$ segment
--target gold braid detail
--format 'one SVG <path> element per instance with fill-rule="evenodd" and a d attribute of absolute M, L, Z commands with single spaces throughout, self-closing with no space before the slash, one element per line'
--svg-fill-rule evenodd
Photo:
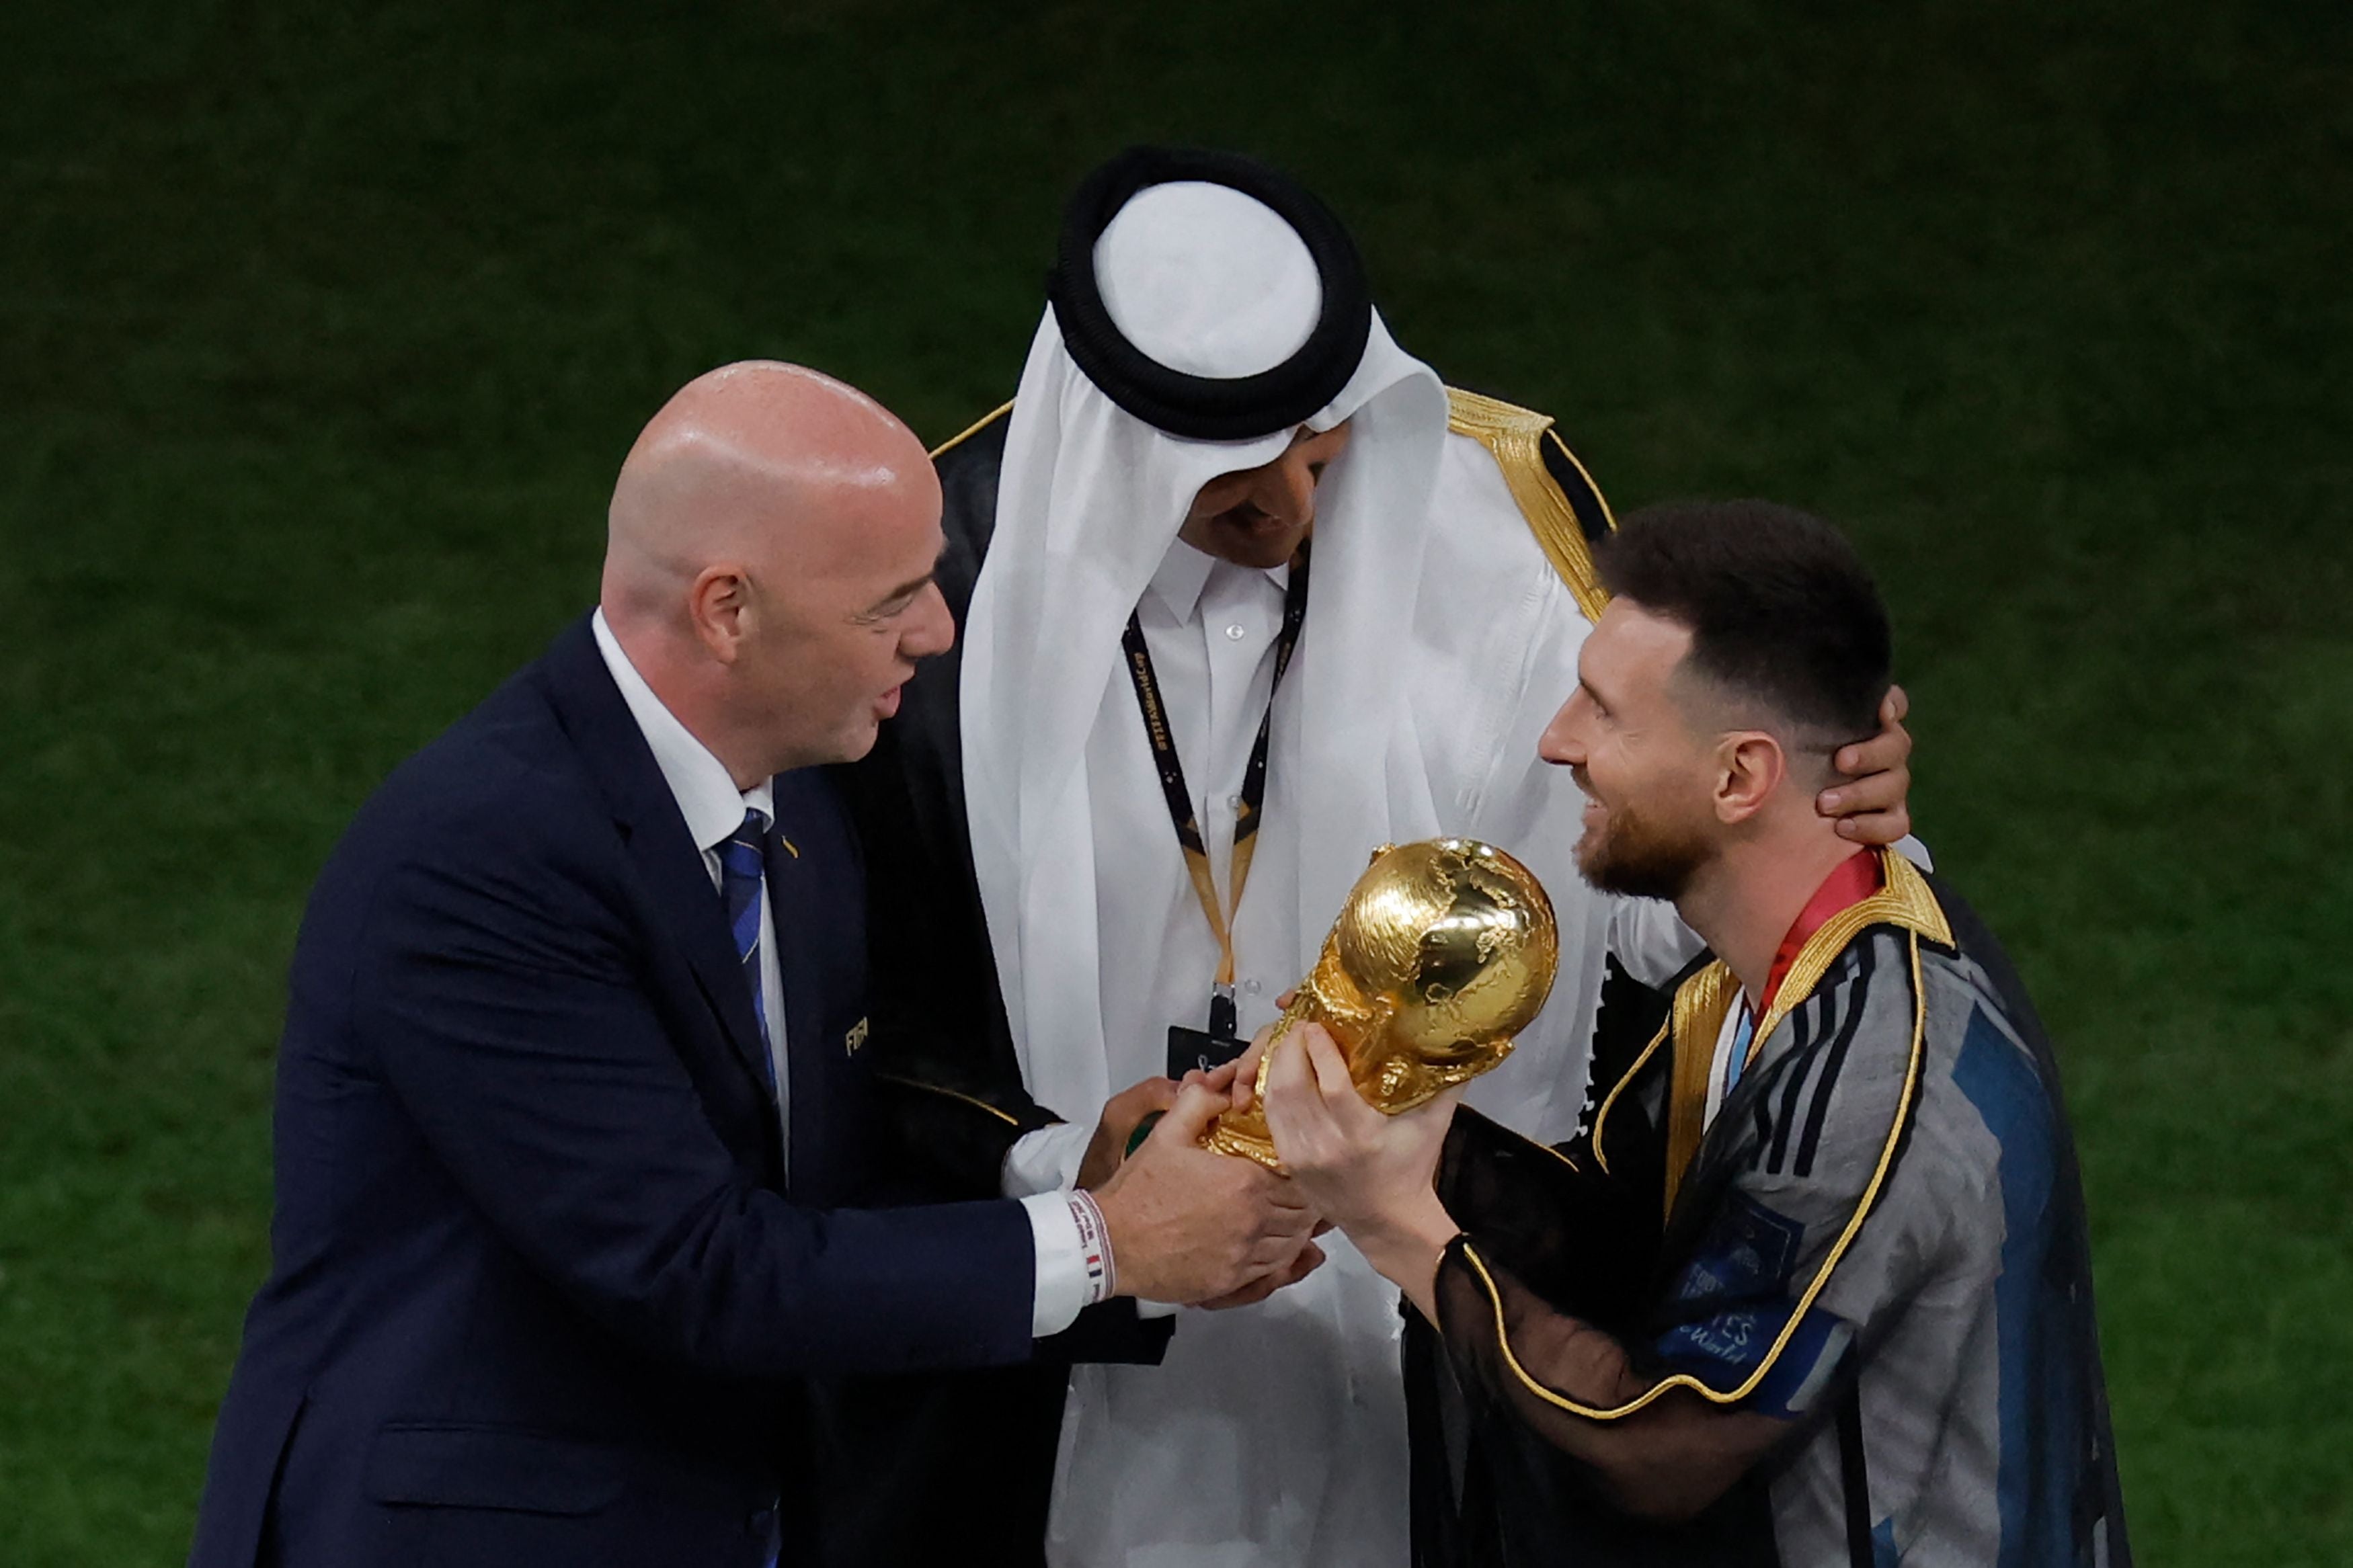
<path fill-rule="evenodd" d="M 1520 511 L 1543 551 L 1588 622 L 1598 621 L 1609 597 L 1601 586 L 1587 540 L 1567 497 L 1545 464 L 1542 447 L 1547 435 L 1591 485 L 1590 476 L 1557 436 L 1552 417 L 1476 394 L 1449 387 L 1450 431 L 1478 440 L 1493 458 Z M 1605 499 L 1602 510 L 1615 527 Z"/>
<path fill-rule="evenodd" d="M 1008 401 L 929 452 L 929 457 L 934 460 L 1008 414 L 1014 405 L 1012 399 Z"/>
<path fill-rule="evenodd" d="M 1601 1142 L 1603 1129 L 1608 1116 L 1618 1099 L 1670 1037 L 1672 1030 L 1672 1019 L 1662 1023 L 1658 1032 L 1602 1101 L 1596 1112 L 1589 1141 L 1597 1164 L 1605 1176 L 1610 1173 Z"/>
<path fill-rule="evenodd" d="M 1872 1177 L 1838 1238 L 1756 1370 L 1730 1391 L 1717 1391 L 1692 1373 L 1672 1373 L 1622 1405 L 1589 1406 L 1557 1393 L 1529 1374 L 1511 1347 L 1500 1289 L 1474 1246 L 1466 1239 L 1461 1250 L 1490 1297 L 1499 1349 L 1508 1368 L 1527 1392 L 1557 1409 L 1591 1420 L 1614 1420 L 1633 1415 L 1680 1385 L 1715 1405 L 1732 1405 L 1748 1397 L 1761 1384 L 1830 1280 L 1874 1205 L 1888 1177 L 1916 1100 L 1925 1057 L 1926 999 L 1920 952 L 1923 940 L 1951 947 L 1951 929 L 1925 879 L 1900 853 L 1880 850 L 1886 885 L 1877 893 L 1825 923 L 1804 946 L 1766 1020 L 1776 1026 L 1807 995 L 1850 942 L 1871 924 L 1893 924 L 1906 932 L 1914 1012 L 1911 1043 L 1896 1111 Z M 1770 1030 L 1760 1026 L 1756 1040 L 1766 1038 Z"/>
<path fill-rule="evenodd" d="M 906 1088 L 944 1097 L 979 1110 L 1018 1128 L 1020 1121 L 1012 1114 L 977 1097 L 949 1088 L 891 1073 L 878 1073 L 877 1077 L 882 1080 Z"/>
<path fill-rule="evenodd" d="M 1886 923 L 1917 933 L 1947 949 L 1955 945 L 1951 929 L 1925 878 L 1907 858 L 1892 848 L 1877 848 L 1883 885 L 1875 894 L 1832 915 L 1802 946 L 1772 1004 L 1752 1034 L 1744 1068 L 1753 1065 L 1766 1040 L 1795 1007 L 1810 996 L 1833 962 L 1862 931 L 1873 924 Z"/>
<path fill-rule="evenodd" d="M 1672 1067 L 1668 1096 L 1662 1220 L 1671 1214 L 1683 1180 L 1696 1157 L 1705 1127 L 1705 1111 L 1715 1040 L 1741 989 L 1729 966 L 1718 961 L 1699 971 L 1676 990 L 1671 1015 Z"/>

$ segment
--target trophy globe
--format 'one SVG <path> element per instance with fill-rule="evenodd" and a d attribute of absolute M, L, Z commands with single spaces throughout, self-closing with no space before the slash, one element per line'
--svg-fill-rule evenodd
<path fill-rule="evenodd" d="M 1557 968 L 1558 933 L 1551 901 L 1535 875 L 1508 853 L 1478 840 L 1451 837 L 1377 850 L 1343 907 L 1313 968 L 1281 1017 L 1257 1070 L 1258 1099 L 1247 1110 L 1222 1115 L 1205 1139 L 1209 1147 L 1281 1169 L 1261 1110 L 1268 1066 L 1295 1024 L 1311 1021 L 1326 1027 L 1345 1054 L 1352 1079 L 1365 1100 L 1388 1115 L 1405 1111 L 1498 1065 L 1546 1000 Z"/>

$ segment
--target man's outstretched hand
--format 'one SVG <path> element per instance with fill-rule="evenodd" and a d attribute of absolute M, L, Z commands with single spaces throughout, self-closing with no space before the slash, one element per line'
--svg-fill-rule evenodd
<path fill-rule="evenodd" d="M 1177 1090 L 1173 1103 L 1138 1150 L 1093 1191 L 1109 1232 L 1118 1293 L 1162 1302 L 1236 1304 L 1259 1298 L 1304 1274 L 1322 1256 L 1310 1240 L 1317 1217 L 1293 1183 L 1249 1161 L 1200 1148 L 1200 1141 L 1214 1117 L 1232 1108 L 1230 1084 L 1192 1074 Z"/>
<path fill-rule="evenodd" d="M 1881 730 L 1874 737 L 1840 748 L 1832 763 L 1848 779 L 1820 793 L 1816 807 L 1822 816 L 1837 818 L 1836 830 L 1843 837 L 1859 843 L 1883 846 L 1894 844 L 1911 832 L 1908 801 L 1912 740 L 1902 721 L 1908 712 L 1908 698 L 1900 686 L 1891 686 L 1880 707 Z"/>
<path fill-rule="evenodd" d="M 1453 1089 L 1410 1110 L 1390 1117 L 1365 1101 L 1351 1079 L 1345 1056 L 1327 1032 L 1317 1025 L 1302 1023 L 1274 1054 L 1266 1077 L 1265 1114 L 1283 1165 L 1314 1205 L 1345 1231 L 1374 1267 L 1398 1285 L 1434 1322 L 1433 1283 L 1439 1258 L 1458 1230 L 1434 1191 L 1434 1173 L 1461 1091 Z"/>

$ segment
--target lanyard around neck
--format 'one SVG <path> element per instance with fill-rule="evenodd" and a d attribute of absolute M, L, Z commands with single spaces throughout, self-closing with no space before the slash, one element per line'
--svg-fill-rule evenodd
<path fill-rule="evenodd" d="M 1230 917 L 1218 898 L 1204 840 L 1139 618 L 1132 613 L 1122 642 L 1169 814 L 1198 900 L 1220 948 L 1211 1013 L 1212 1034 L 1230 1034 L 1233 1026 L 1231 993 L 1236 967 Z M 1246 767 L 1235 827 L 1229 878 L 1232 908 L 1238 909 L 1249 874 L 1264 796 L 1273 701 L 1295 648 L 1303 622 L 1308 585 L 1308 547 L 1303 542 L 1290 569 L 1271 689 Z"/>

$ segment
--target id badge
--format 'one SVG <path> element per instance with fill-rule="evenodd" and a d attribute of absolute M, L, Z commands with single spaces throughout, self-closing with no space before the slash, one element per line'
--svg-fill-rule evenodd
<path fill-rule="evenodd" d="M 1208 1071 L 1239 1058 L 1249 1047 L 1249 1040 L 1184 1026 L 1171 1026 L 1167 1032 L 1167 1077 L 1180 1080 L 1187 1073 L 1196 1070 Z"/>
<path fill-rule="evenodd" d="M 1188 1072 L 1198 1069 L 1207 1071 L 1237 1059 L 1248 1047 L 1250 1042 L 1231 1036 L 1178 1026 L 1168 1028 L 1166 1075 L 1172 1079 L 1180 1079 Z M 1142 1118 L 1127 1144 L 1125 1153 L 1132 1156 L 1150 1134 L 1152 1128 L 1161 1120 L 1162 1112 L 1154 1111 Z"/>

